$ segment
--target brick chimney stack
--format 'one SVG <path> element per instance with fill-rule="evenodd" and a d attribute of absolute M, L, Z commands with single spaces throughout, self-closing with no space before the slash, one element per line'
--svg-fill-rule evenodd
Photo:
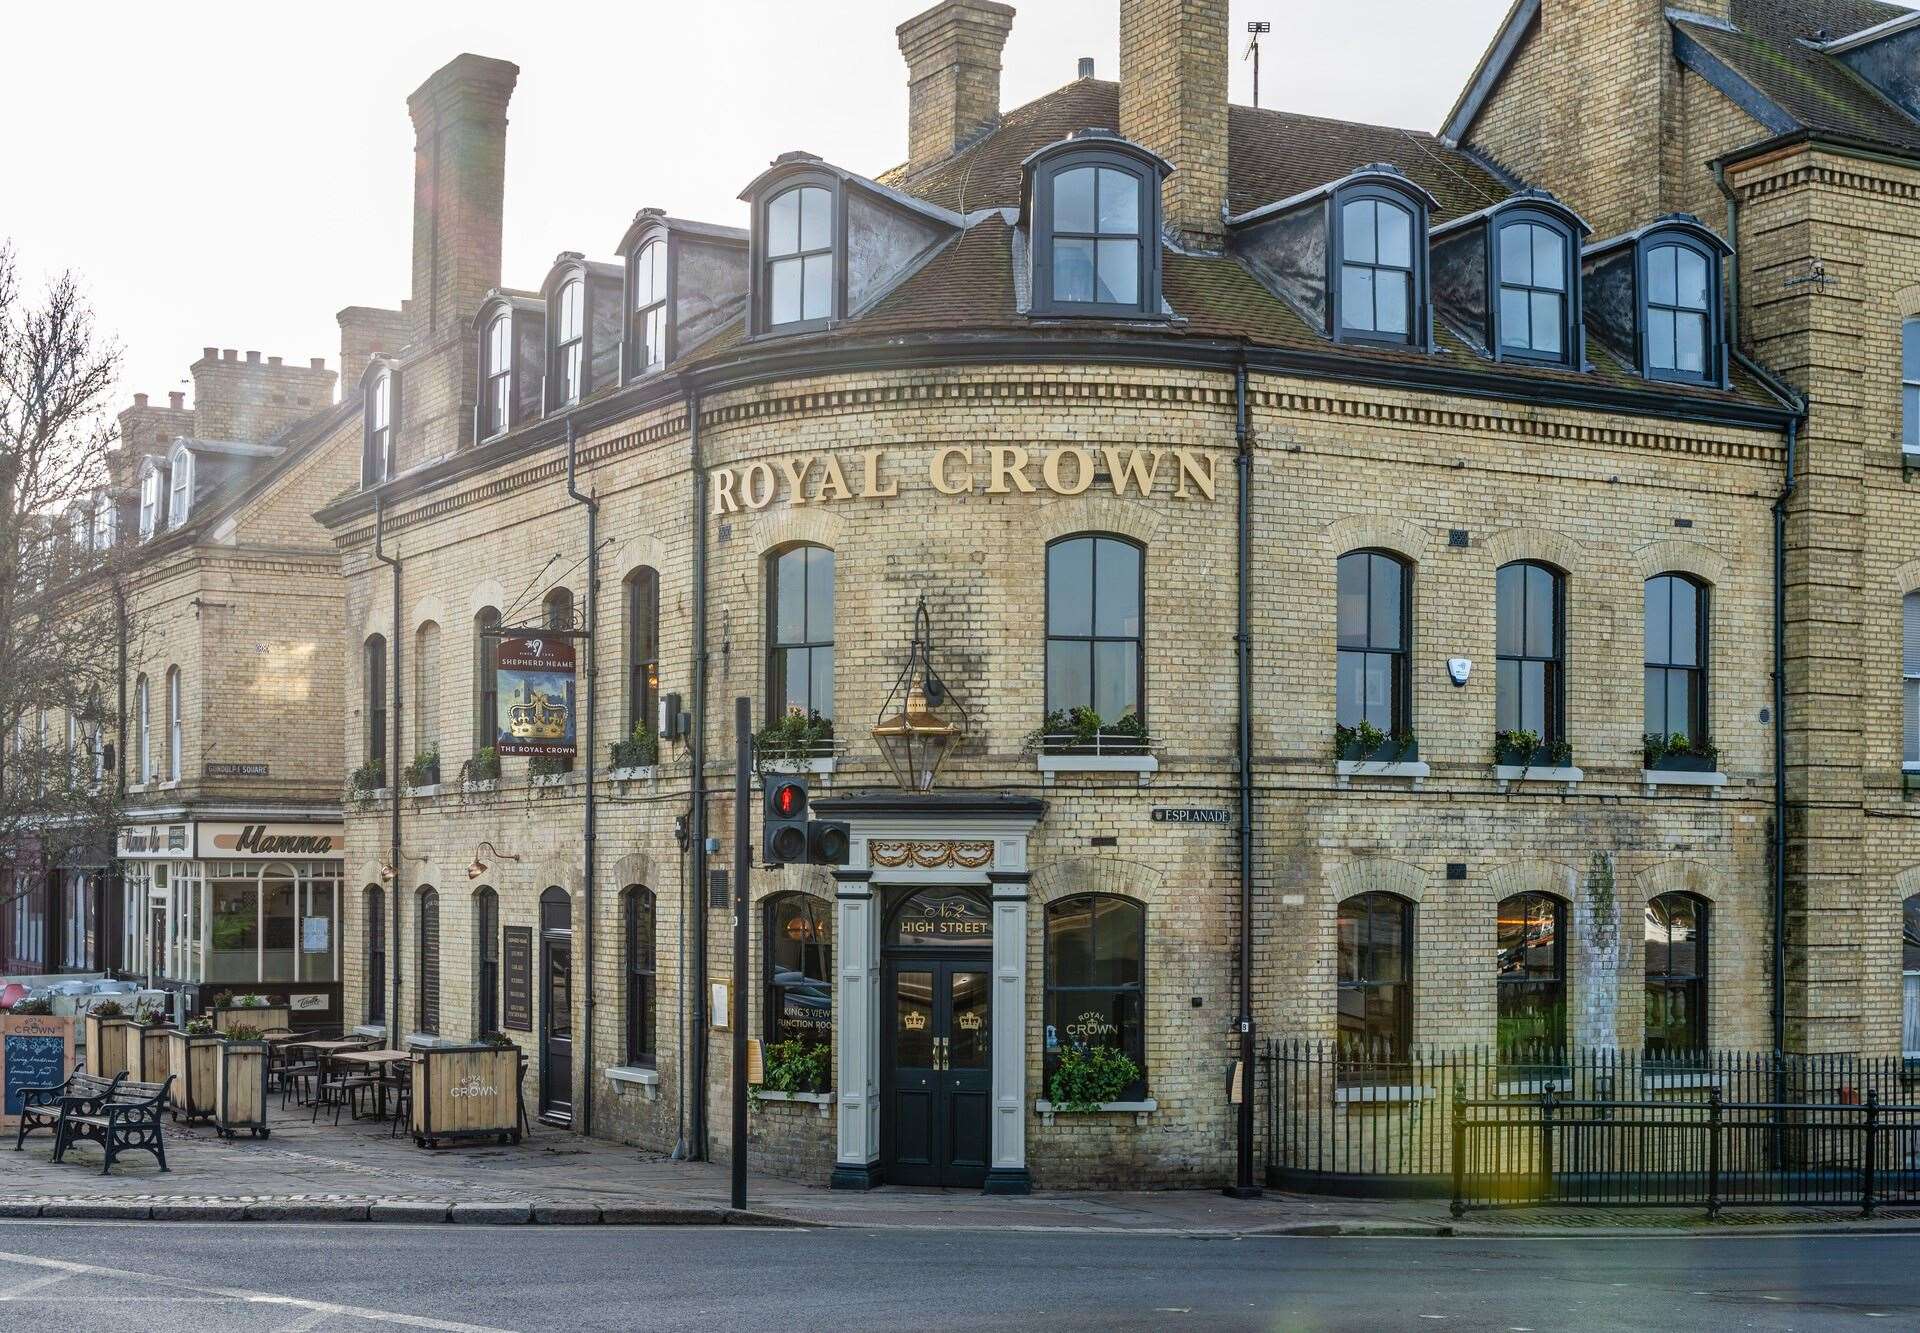
<path fill-rule="evenodd" d="M 487 291 L 500 284 L 507 106 L 519 74 L 516 65 L 500 60 L 463 53 L 436 72 L 407 99 L 416 133 L 412 302 L 414 341 L 425 343 L 467 324 Z"/>
<path fill-rule="evenodd" d="M 1228 0 L 1121 0 L 1119 127 L 1121 134 L 1168 159 L 1175 169 L 1163 186 L 1164 221 L 1196 249 L 1219 249 L 1224 237 L 1223 211 L 1228 187 Z"/>
<path fill-rule="evenodd" d="M 944 159 L 999 121 L 1001 58 L 1015 12 L 1012 7 L 989 0 L 947 0 L 897 26 L 896 37 L 909 68 L 909 175 Z"/>

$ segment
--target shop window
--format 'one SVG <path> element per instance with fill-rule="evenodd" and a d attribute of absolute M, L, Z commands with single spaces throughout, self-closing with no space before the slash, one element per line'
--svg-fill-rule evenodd
<path fill-rule="evenodd" d="M 1648 580 L 1645 586 L 1645 732 L 1658 737 L 1683 736 L 1698 743 L 1708 736 L 1708 587 L 1683 574 L 1664 574 Z"/>
<path fill-rule="evenodd" d="M 364 980 L 366 1000 L 365 1019 L 368 1024 L 384 1024 L 386 1017 L 386 925 L 384 911 L 384 892 L 378 887 L 370 885 L 363 889 L 362 926 L 365 951 Z"/>
<path fill-rule="evenodd" d="M 622 895 L 625 936 L 626 981 L 626 1024 L 624 1058 L 628 1066 L 652 1067 L 656 1061 L 656 903 L 652 891 L 640 886 L 629 886 Z"/>
<path fill-rule="evenodd" d="M 491 887 L 481 886 L 474 892 L 476 981 L 475 994 L 475 1034 L 482 1037 L 499 1029 L 499 1006 L 500 934 L 498 896 Z"/>
<path fill-rule="evenodd" d="M 251 983 L 258 980 L 261 963 L 261 920 L 260 883 L 250 867 L 242 865 L 237 873 L 223 873 L 211 866 L 206 891 L 211 895 L 208 934 L 208 949 L 203 978 L 208 983 Z M 176 884 L 176 899 L 183 901 L 188 889 Z M 182 939 L 191 939 L 188 926 L 182 930 Z"/>
<path fill-rule="evenodd" d="M 835 639 L 835 552 L 824 547 L 804 544 L 789 547 L 772 556 L 768 563 L 768 682 L 769 718 L 777 720 L 792 710 L 830 722 L 834 716 Z"/>
<path fill-rule="evenodd" d="M 473 661 L 474 685 L 474 752 L 497 747 L 499 737 L 497 681 L 496 675 L 501 617 L 497 608 L 489 606 L 481 609 L 475 616 Z"/>
<path fill-rule="evenodd" d="M 1409 649 L 1411 576 L 1407 565 L 1395 556 L 1379 551 L 1356 551 L 1341 557 L 1337 566 L 1337 645 L 1336 722 L 1343 729 L 1369 724 L 1390 738 L 1411 730 Z"/>
<path fill-rule="evenodd" d="M 417 971 L 416 1028 L 423 1033 L 436 1036 L 440 1031 L 440 936 L 437 892 L 429 885 L 417 891 Z"/>
<path fill-rule="evenodd" d="M 260 874 L 261 948 L 257 976 L 261 982 L 290 982 L 299 980 L 301 917 L 307 914 L 306 896 L 293 868 L 284 864 L 264 867 Z"/>
<path fill-rule="evenodd" d="M 808 894 L 784 894 L 771 899 L 765 908 L 766 1011 L 763 1029 L 769 1042 L 796 1041 L 808 1046 L 831 1045 L 833 1022 L 832 945 L 832 904 Z"/>
<path fill-rule="evenodd" d="M 1686 893 L 1668 893 L 1652 899 L 1646 907 L 1644 964 L 1646 1012 L 1645 1050 L 1647 1058 L 1686 1063 L 1706 1049 L 1707 1036 L 1708 907 L 1704 900 Z"/>
<path fill-rule="evenodd" d="M 1123 1052 L 1141 1072 L 1118 1100 L 1138 1100 L 1146 1095 L 1144 931 L 1145 909 L 1140 903 L 1116 896 L 1093 894 L 1063 899 L 1048 906 L 1046 913 L 1045 968 L 1044 1089 L 1066 1052 L 1106 1046 Z"/>
<path fill-rule="evenodd" d="M 1564 738 L 1564 579 L 1557 571 L 1538 563 L 1522 562 L 1504 566 L 1497 572 L 1496 605 L 1496 730 L 1503 733 L 1532 732 L 1541 746 L 1552 748 Z"/>
<path fill-rule="evenodd" d="M 1558 1061 L 1566 1040 L 1566 1013 L 1564 905 L 1559 898 L 1543 893 L 1522 893 L 1500 901 L 1496 916 L 1497 1042 L 1500 1060 L 1507 1064 Z"/>
<path fill-rule="evenodd" d="M 657 706 L 659 683 L 659 580 L 656 570 L 643 566 L 629 574 L 624 583 L 627 637 L 627 696 L 628 734 L 640 726 L 658 729 Z"/>
<path fill-rule="evenodd" d="M 1340 902 L 1337 915 L 1337 1028 L 1341 1060 L 1348 1063 L 1400 1062 L 1408 1058 L 1412 1024 L 1411 994 L 1414 903 L 1391 893 L 1376 892 L 1358 895 Z"/>
<path fill-rule="evenodd" d="M 1920 1060 L 1920 894 L 1915 894 L 1904 901 L 1902 910 L 1903 1054 L 1908 1061 Z"/>
<path fill-rule="evenodd" d="M 1131 714 L 1143 721 L 1144 655 L 1143 649 L 1144 555 L 1142 547 L 1127 539 L 1104 535 L 1078 535 L 1054 541 L 1047 547 L 1045 621 L 1046 625 L 1045 708 L 1048 715 L 1088 707 L 1108 726 Z"/>

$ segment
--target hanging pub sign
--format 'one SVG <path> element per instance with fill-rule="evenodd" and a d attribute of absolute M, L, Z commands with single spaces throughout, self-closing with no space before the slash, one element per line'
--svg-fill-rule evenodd
<path fill-rule="evenodd" d="M 572 638 L 534 635 L 509 635 L 501 637 L 497 660 L 496 687 L 499 711 L 499 731 L 495 748 L 501 756 L 572 758 L 576 755 L 575 705 L 575 652 Z"/>

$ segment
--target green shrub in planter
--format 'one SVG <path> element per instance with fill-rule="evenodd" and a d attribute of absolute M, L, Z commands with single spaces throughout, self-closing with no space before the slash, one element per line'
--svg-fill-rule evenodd
<path fill-rule="evenodd" d="M 826 1043 L 809 1043 L 794 1038 L 767 1046 L 764 1053 L 764 1078 L 760 1086 L 763 1091 L 788 1092 L 824 1092 L 829 1085 L 831 1049 Z"/>
<path fill-rule="evenodd" d="M 475 782 L 497 780 L 501 774 L 500 760 L 497 750 L 489 745 L 480 749 L 465 765 L 465 780 Z"/>
<path fill-rule="evenodd" d="M 785 715 L 756 732 L 753 743 L 756 771 L 763 773 L 776 764 L 793 763 L 829 755 L 834 734 L 834 723 L 817 712 L 807 713 L 797 706 L 790 706 Z"/>
<path fill-rule="evenodd" d="M 440 755 L 437 747 L 416 754 L 412 763 L 405 768 L 403 774 L 405 786 L 414 788 L 439 785 L 440 777 Z"/>
<path fill-rule="evenodd" d="M 611 766 L 616 769 L 625 769 L 649 767 L 657 763 L 659 750 L 658 736 L 644 723 L 637 723 L 629 737 L 612 745 Z"/>
<path fill-rule="evenodd" d="M 1091 1112 L 1110 1102 L 1118 1101 L 1141 1074 L 1139 1067 L 1123 1052 L 1111 1046 L 1075 1047 L 1065 1050 L 1050 1082 L 1048 1099 L 1056 1111 Z"/>
<path fill-rule="evenodd" d="M 19 1001 L 8 1012 L 13 1015 L 28 1016 L 51 1016 L 53 1012 L 51 1000 L 43 997 Z"/>

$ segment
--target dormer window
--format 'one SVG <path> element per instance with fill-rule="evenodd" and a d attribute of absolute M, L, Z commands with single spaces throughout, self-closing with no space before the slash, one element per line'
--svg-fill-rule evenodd
<path fill-rule="evenodd" d="M 1482 210 L 1452 220 L 1430 232 L 1430 279 L 1435 314 L 1475 348 L 1499 361 L 1585 368 L 1578 243 L 1588 232 L 1586 222 L 1545 191 L 1527 190 Z"/>
<path fill-rule="evenodd" d="M 163 486 L 161 474 L 165 468 L 155 460 L 149 458 L 141 479 L 139 532 L 141 541 L 150 540 L 159 530 L 162 512 L 161 501 Z"/>
<path fill-rule="evenodd" d="M 544 336 L 544 305 L 530 294 L 495 289 L 481 305 L 473 324 L 478 354 L 479 399 L 474 416 L 474 442 L 485 442 L 540 415 L 542 377 L 540 373 Z"/>
<path fill-rule="evenodd" d="M 766 261 L 766 320 L 769 327 L 822 324 L 833 318 L 835 273 L 833 234 L 833 192 L 818 185 L 798 185 L 772 196 L 765 209 Z"/>
<path fill-rule="evenodd" d="M 112 496 L 102 493 L 95 499 L 91 522 L 91 545 L 95 551 L 107 551 L 113 547 L 117 537 L 116 508 Z"/>
<path fill-rule="evenodd" d="M 1357 184 L 1338 193 L 1334 237 L 1337 251 L 1334 326 L 1338 338 L 1426 346 L 1426 208 L 1412 197 L 1385 186 Z"/>
<path fill-rule="evenodd" d="M 1087 132 L 1040 150 L 1026 160 L 1025 216 L 1032 248 L 1032 311 L 1043 314 L 1135 317 L 1160 314 L 1160 180 L 1170 168 L 1162 160 L 1109 132 Z"/>
<path fill-rule="evenodd" d="M 644 243 L 630 260 L 629 287 L 631 294 L 631 321 L 629 334 L 632 351 L 630 366 L 632 374 L 645 374 L 664 365 L 667 360 L 668 289 L 667 272 L 667 243 L 663 238 Z"/>
<path fill-rule="evenodd" d="M 508 428 L 512 405 L 512 354 L 511 315 L 502 309 L 489 320 L 482 339 L 483 383 L 481 438 L 489 438 Z"/>
<path fill-rule="evenodd" d="M 193 456 L 185 447 L 176 447 L 171 457 L 170 470 L 170 488 L 168 512 L 168 527 L 177 528 L 186 521 L 191 507 L 193 483 Z"/>
<path fill-rule="evenodd" d="M 1584 282 L 1596 329 L 1645 379 L 1725 387 L 1727 370 L 1720 285 L 1722 260 L 1733 251 L 1722 238 L 1690 215 L 1676 214 L 1629 234 L 1593 245 L 1584 252 Z"/>
<path fill-rule="evenodd" d="M 1649 247 L 1646 253 L 1646 360 L 1649 374 L 1656 378 L 1703 379 L 1708 377 L 1712 318 L 1710 260 L 1702 247 L 1676 241 Z"/>
<path fill-rule="evenodd" d="M 546 353 L 545 410 L 550 413 L 571 407 L 618 380 L 621 334 L 621 269 L 611 264 L 591 262 L 578 252 L 565 252 L 558 258 L 542 289 L 545 298 L 547 348 Z"/>
<path fill-rule="evenodd" d="M 577 402 L 581 395 L 584 346 L 584 280 L 576 278 L 565 283 L 560 289 L 555 324 L 553 374 L 556 385 L 553 406 L 563 406 Z"/>
<path fill-rule="evenodd" d="M 397 387 L 393 370 L 380 365 L 373 372 L 366 394 L 362 466 L 362 488 L 379 485 L 388 479 L 394 469 L 393 429 L 397 406 Z"/>

